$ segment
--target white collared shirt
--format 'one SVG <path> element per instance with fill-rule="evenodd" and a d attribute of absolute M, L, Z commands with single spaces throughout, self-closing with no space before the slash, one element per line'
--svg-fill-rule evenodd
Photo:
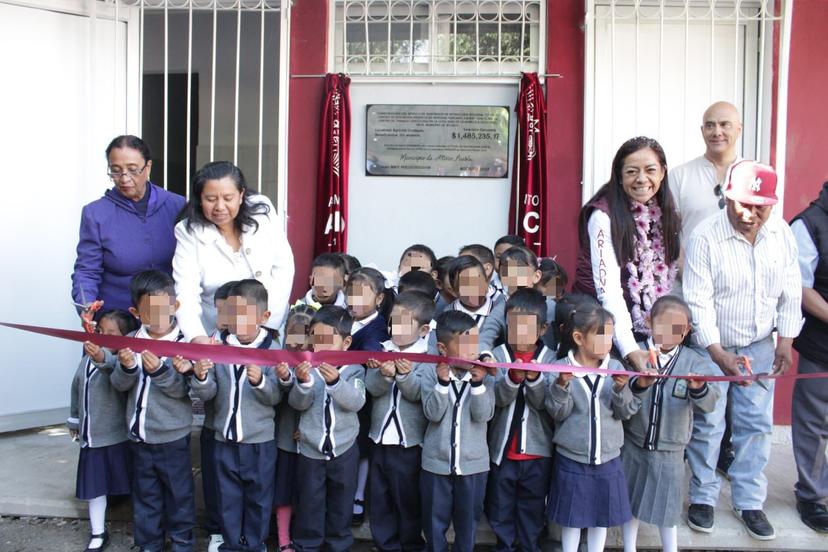
<path fill-rule="evenodd" d="M 313 289 L 309 289 L 305 295 L 303 299 L 304 303 L 317 309 L 323 307 L 313 296 Z M 340 290 L 337 293 L 337 295 L 333 305 L 347 309 L 347 301 L 344 292 Z"/>
<path fill-rule="evenodd" d="M 464 312 L 473 318 L 478 328 L 481 328 L 487 316 L 491 313 L 493 302 L 491 298 L 487 297 L 487 298 L 483 305 L 474 311 L 470 310 L 463 306 L 459 299 L 454 300 L 449 307 L 449 309 Z"/>
<path fill-rule="evenodd" d="M 698 226 L 689 242 L 684 273 L 684 296 L 692 311 L 695 342 L 703 348 L 719 342 L 724 347 L 743 347 L 768 337 L 775 327 L 780 336 L 792 338 L 798 335 L 802 324 L 801 303 L 802 287 L 796 242 L 789 226 L 773 214 L 760 230 L 753 245 L 732 226 L 725 211 Z"/>
<path fill-rule="evenodd" d="M 374 312 L 374 313 L 365 318 L 361 320 L 354 320 L 352 326 L 351 334 L 353 335 L 355 334 L 373 321 L 378 316 L 378 312 Z"/>

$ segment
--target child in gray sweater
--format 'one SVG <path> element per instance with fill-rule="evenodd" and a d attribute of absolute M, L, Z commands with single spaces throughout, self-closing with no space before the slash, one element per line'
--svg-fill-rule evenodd
<path fill-rule="evenodd" d="M 300 413 L 298 453 L 296 476 L 302 487 L 298 494 L 294 520 L 294 549 L 298 551 L 318 550 L 324 547 L 334 551 L 343 551 L 352 548 L 353 538 L 350 527 L 356 488 L 359 453 L 355 443 L 359 429 L 358 412 L 365 402 L 365 369 L 360 365 L 333 366 L 325 362 L 314 368 L 306 361 L 295 368 L 296 382 L 289 393 L 289 405 Z M 309 329 L 313 352 L 330 351 L 346 351 L 351 343 L 352 317 L 345 308 L 327 305 L 317 310 Z"/>
<path fill-rule="evenodd" d="M 486 515 L 498 541 L 498 550 L 511 550 L 518 540 L 522 550 L 533 551 L 539 548 L 538 540 L 544 525 L 544 511 L 551 470 L 552 442 L 552 420 L 544 406 L 547 376 L 539 371 L 500 368 L 497 373 L 495 387 L 496 414 L 489 426 L 489 446 L 492 465 L 487 486 Z M 555 353 L 543 344 L 542 337 L 546 330 L 547 302 L 540 291 L 530 288 L 514 290 L 507 299 L 505 315 L 507 323 L 506 342 L 494 350 L 495 360 L 506 363 L 554 363 Z"/>
<path fill-rule="evenodd" d="M 89 342 L 84 342 L 84 355 L 72 381 L 70 401 L 70 416 L 66 423 L 73 438 L 80 441 L 81 446 L 79 455 L 76 486 L 76 498 L 88 502 L 91 533 L 87 550 L 102 550 L 108 545 L 109 537 L 105 529 L 105 515 L 107 504 L 107 495 L 126 495 L 130 493 L 131 467 L 132 461 L 124 416 L 126 398 L 124 394 L 113 387 L 109 379 L 116 361 L 112 351 Z M 122 336 L 134 330 L 137 322 L 132 315 L 124 311 L 111 310 L 100 313 L 95 330 L 100 334 Z"/>
<path fill-rule="evenodd" d="M 421 449 L 426 423 L 421 403 L 421 380 L 427 366 L 404 359 L 381 362 L 372 359 L 367 363 L 366 388 L 373 398 L 370 437 L 373 443 L 371 457 L 369 494 L 371 531 L 376 547 L 380 550 L 417 550 L 423 548 L 419 485 L 421 462 Z M 390 314 L 391 339 L 382 343 L 384 350 L 391 352 L 425 353 L 428 345 L 424 337 L 428 335 L 435 307 L 433 297 L 419 292 L 406 291 L 397 295 Z"/>
<path fill-rule="evenodd" d="M 489 454 L 486 439 L 487 424 L 494 414 L 494 379 L 485 368 L 475 366 L 471 368 L 441 363 L 425 366 L 421 386 L 421 398 L 428 425 L 424 438 L 420 482 L 424 531 L 429 550 L 444 551 L 448 549 L 446 535 L 450 522 L 454 524 L 455 538 L 453 550 L 470 552 L 474 549 L 475 531 L 482 513 L 489 463 Z M 463 311 L 447 310 L 437 318 L 437 344 L 440 355 L 465 360 L 477 360 L 479 353 L 479 332 L 474 319 Z"/>
<path fill-rule="evenodd" d="M 561 372 L 549 385 L 546 398 L 546 408 L 555 421 L 554 442 L 557 446 L 547 510 L 548 518 L 562 526 L 562 544 L 564 552 L 577 552 L 582 528 L 588 528 L 589 550 L 603 550 L 607 528 L 625 523 L 631 518 L 628 493 L 620 453 L 625 438 L 622 423 L 638 410 L 641 402 L 631 393 L 626 375 L 603 376 L 601 370 L 623 370 L 621 363 L 609 357 L 614 329 L 614 320 L 611 313 L 593 302 L 582 302 L 563 320 L 562 337 L 558 355 L 563 363 L 576 367 L 591 368 L 589 372 Z"/>
<path fill-rule="evenodd" d="M 645 374 L 630 379 L 630 388 L 641 402 L 641 409 L 625 423 L 626 437 L 622 457 L 628 485 L 633 518 L 623 526 L 624 546 L 626 552 L 635 552 L 639 523 L 643 521 L 658 527 L 664 552 L 678 551 L 677 526 L 683 510 L 684 464 L 684 451 L 691 438 L 694 412 L 711 412 L 715 407 L 719 394 L 719 387 L 700 380 L 676 378 L 658 378 Z M 653 304 L 648 317 L 652 335 L 641 347 L 650 350 L 650 369 L 658 374 L 670 376 L 710 375 L 717 372 L 710 360 L 693 349 L 682 344 L 690 331 L 691 312 L 686 303 L 678 297 L 668 295 L 660 298 Z"/>
<path fill-rule="evenodd" d="M 213 402 L 215 431 L 214 456 L 218 494 L 218 513 L 223 540 L 222 550 L 256 550 L 262 548 L 269 531 L 269 522 L 272 510 L 276 457 L 274 406 L 280 402 L 284 390 L 292 385 L 292 375 L 286 365 L 275 367 L 250 364 L 214 364 L 208 360 L 200 360 L 194 365 L 193 394 L 202 400 Z M 228 333 L 223 335 L 222 344 L 245 348 L 278 349 L 278 344 L 262 326 L 270 319 L 267 290 L 261 282 L 253 279 L 237 281 L 230 287 L 226 301 Z"/>
<path fill-rule="evenodd" d="M 189 369 L 189 363 L 180 357 L 171 359 L 158 356 L 147 350 L 137 354 L 128 348 L 118 351 L 118 360 L 109 380 L 115 388 L 128 393 L 127 399 L 126 418 L 132 450 L 134 474 L 132 488 L 133 512 L 133 533 L 136 546 L 150 550 L 161 550 L 167 537 L 172 541 L 174 550 L 192 550 L 195 517 L 194 494 L 190 454 L 190 434 L 192 422 L 192 405 L 189 395 L 189 382 L 182 372 Z M 130 310 L 143 324 L 133 337 L 167 341 L 181 341 L 183 337 L 175 321 L 176 301 L 174 282 L 168 274 L 158 271 L 144 271 L 135 276 L 130 285 L 133 305 Z"/>

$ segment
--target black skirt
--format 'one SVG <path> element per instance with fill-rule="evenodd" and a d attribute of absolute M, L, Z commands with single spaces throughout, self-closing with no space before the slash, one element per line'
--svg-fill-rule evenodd
<path fill-rule="evenodd" d="M 628 490 L 620 457 L 599 465 L 582 464 L 556 453 L 554 462 L 551 486 L 547 504 L 547 517 L 563 527 L 578 528 L 621 526 L 632 518 Z"/>
<path fill-rule="evenodd" d="M 132 458 L 128 440 L 124 442 L 104 447 L 84 447 L 80 449 L 76 485 L 76 498 L 83 500 L 89 500 L 106 495 L 130 495 L 132 470 Z"/>

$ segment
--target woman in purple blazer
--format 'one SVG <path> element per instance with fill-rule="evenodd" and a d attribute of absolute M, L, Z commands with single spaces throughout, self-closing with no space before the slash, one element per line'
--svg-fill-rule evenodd
<path fill-rule="evenodd" d="M 126 309 L 131 306 L 129 287 L 132 277 L 143 270 L 154 269 L 172 274 L 171 263 L 176 244 L 173 230 L 179 213 L 186 202 L 182 196 L 168 192 L 149 181 L 152 163 L 149 147 L 142 139 L 131 135 L 115 137 L 106 149 L 109 176 L 114 184 L 101 198 L 86 205 L 82 211 L 77 255 L 72 276 L 72 297 L 75 304 L 88 304 L 97 299 L 103 300 L 106 309 Z"/>

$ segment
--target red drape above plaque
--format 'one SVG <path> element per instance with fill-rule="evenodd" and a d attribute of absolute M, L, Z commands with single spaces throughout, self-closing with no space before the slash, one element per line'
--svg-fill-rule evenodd
<path fill-rule="evenodd" d="M 540 257 L 548 254 L 547 234 L 548 226 L 545 192 L 547 182 L 546 159 L 546 136 L 545 119 L 546 109 L 543 91 L 537 73 L 523 73 L 520 84 L 520 89 L 515 110 L 518 117 L 509 218 L 511 232 L 524 238 L 527 247 Z"/>
<path fill-rule="evenodd" d="M 326 92 L 323 105 L 317 190 L 315 255 L 326 252 L 346 252 L 347 234 L 346 223 L 348 211 L 348 168 L 351 118 L 350 109 L 349 88 L 350 78 L 342 73 L 327 75 L 325 81 Z"/>

